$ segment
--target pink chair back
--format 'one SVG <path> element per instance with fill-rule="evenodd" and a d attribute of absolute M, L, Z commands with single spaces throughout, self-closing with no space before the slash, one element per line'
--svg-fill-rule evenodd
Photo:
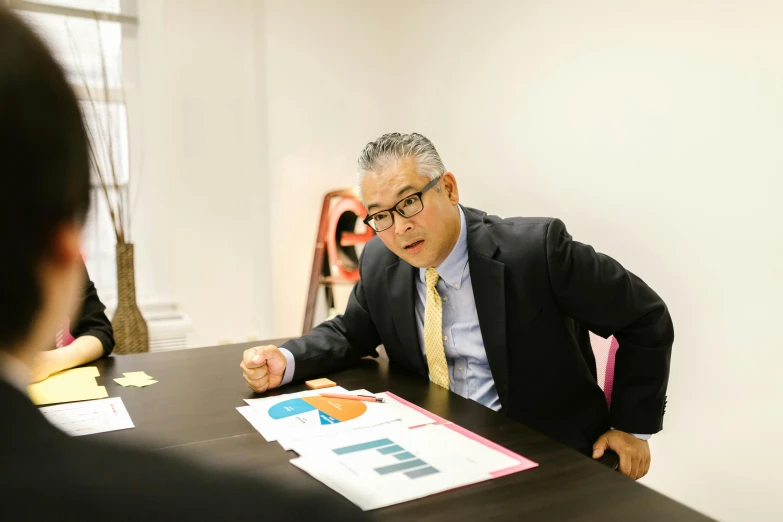
<path fill-rule="evenodd" d="M 74 337 L 71 335 L 70 328 L 70 321 L 68 317 L 66 317 L 65 321 L 56 334 L 55 345 L 56 348 L 61 348 L 70 345 L 74 341 Z"/>
<path fill-rule="evenodd" d="M 70 319 L 66 316 L 64 321 L 62 325 L 56 334 L 55 343 L 55 348 L 61 348 L 70 345 L 75 339 L 72 335 L 70 329 Z M 83 251 L 81 254 L 82 259 L 86 264 L 86 255 Z"/>
<path fill-rule="evenodd" d="M 598 384 L 604 392 L 608 404 L 611 405 L 611 401 L 615 369 L 615 362 L 616 354 L 619 344 L 614 336 L 605 339 L 590 332 L 590 339 L 596 362 Z"/>

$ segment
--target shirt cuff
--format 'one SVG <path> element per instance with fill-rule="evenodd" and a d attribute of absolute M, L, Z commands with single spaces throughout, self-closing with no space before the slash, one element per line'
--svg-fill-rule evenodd
<path fill-rule="evenodd" d="M 648 441 L 652 436 L 652 434 L 640 434 L 632 433 L 633 436 L 641 440 L 643 440 Z M 612 430 L 616 429 L 612 427 L 611 430 Z"/>
<path fill-rule="evenodd" d="M 279 349 L 286 359 L 287 363 L 283 378 L 280 387 L 289 383 L 293 380 L 295 365 L 295 360 L 293 354 L 287 349 L 283 348 L 279 348 Z"/>

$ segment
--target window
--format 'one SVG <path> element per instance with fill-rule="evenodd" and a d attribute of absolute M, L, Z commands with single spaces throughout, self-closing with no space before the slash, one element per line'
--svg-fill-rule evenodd
<path fill-rule="evenodd" d="M 87 125 L 93 138 L 98 162 L 104 167 L 104 173 L 109 167 L 109 135 L 111 139 L 111 153 L 120 190 L 127 196 L 131 179 L 130 165 L 131 147 L 128 129 L 128 100 L 135 97 L 135 66 L 137 29 L 136 0 L 9 0 L 10 6 L 37 31 L 48 44 L 65 69 L 68 77 L 81 103 Z M 83 250 L 90 275 L 105 302 L 116 301 L 115 233 L 98 177 L 93 173 L 91 208 L 84 231 Z M 127 199 L 126 213 L 132 213 L 133 202 Z"/>

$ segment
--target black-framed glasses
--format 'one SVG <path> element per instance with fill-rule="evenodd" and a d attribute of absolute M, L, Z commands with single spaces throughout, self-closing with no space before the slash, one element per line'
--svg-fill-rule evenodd
<path fill-rule="evenodd" d="M 430 182 L 418 192 L 407 196 L 401 200 L 391 208 L 379 211 L 367 216 L 363 221 L 367 225 L 377 232 L 385 231 L 394 224 L 394 212 L 405 218 L 409 218 L 421 212 L 425 208 L 421 198 L 424 193 L 439 183 L 440 175 Z"/>

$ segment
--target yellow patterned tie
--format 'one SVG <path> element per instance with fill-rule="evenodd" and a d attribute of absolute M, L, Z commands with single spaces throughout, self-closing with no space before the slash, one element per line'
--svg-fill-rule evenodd
<path fill-rule="evenodd" d="M 448 369 L 443 342 L 442 327 L 442 302 L 436 288 L 439 276 L 435 268 L 427 268 L 425 275 L 426 285 L 426 301 L 424 319 L 424 339 L 426 355 L 429 367 L 429 373 L 432 382 L 447 389 L 450 387 L 450 383 Z"/>

